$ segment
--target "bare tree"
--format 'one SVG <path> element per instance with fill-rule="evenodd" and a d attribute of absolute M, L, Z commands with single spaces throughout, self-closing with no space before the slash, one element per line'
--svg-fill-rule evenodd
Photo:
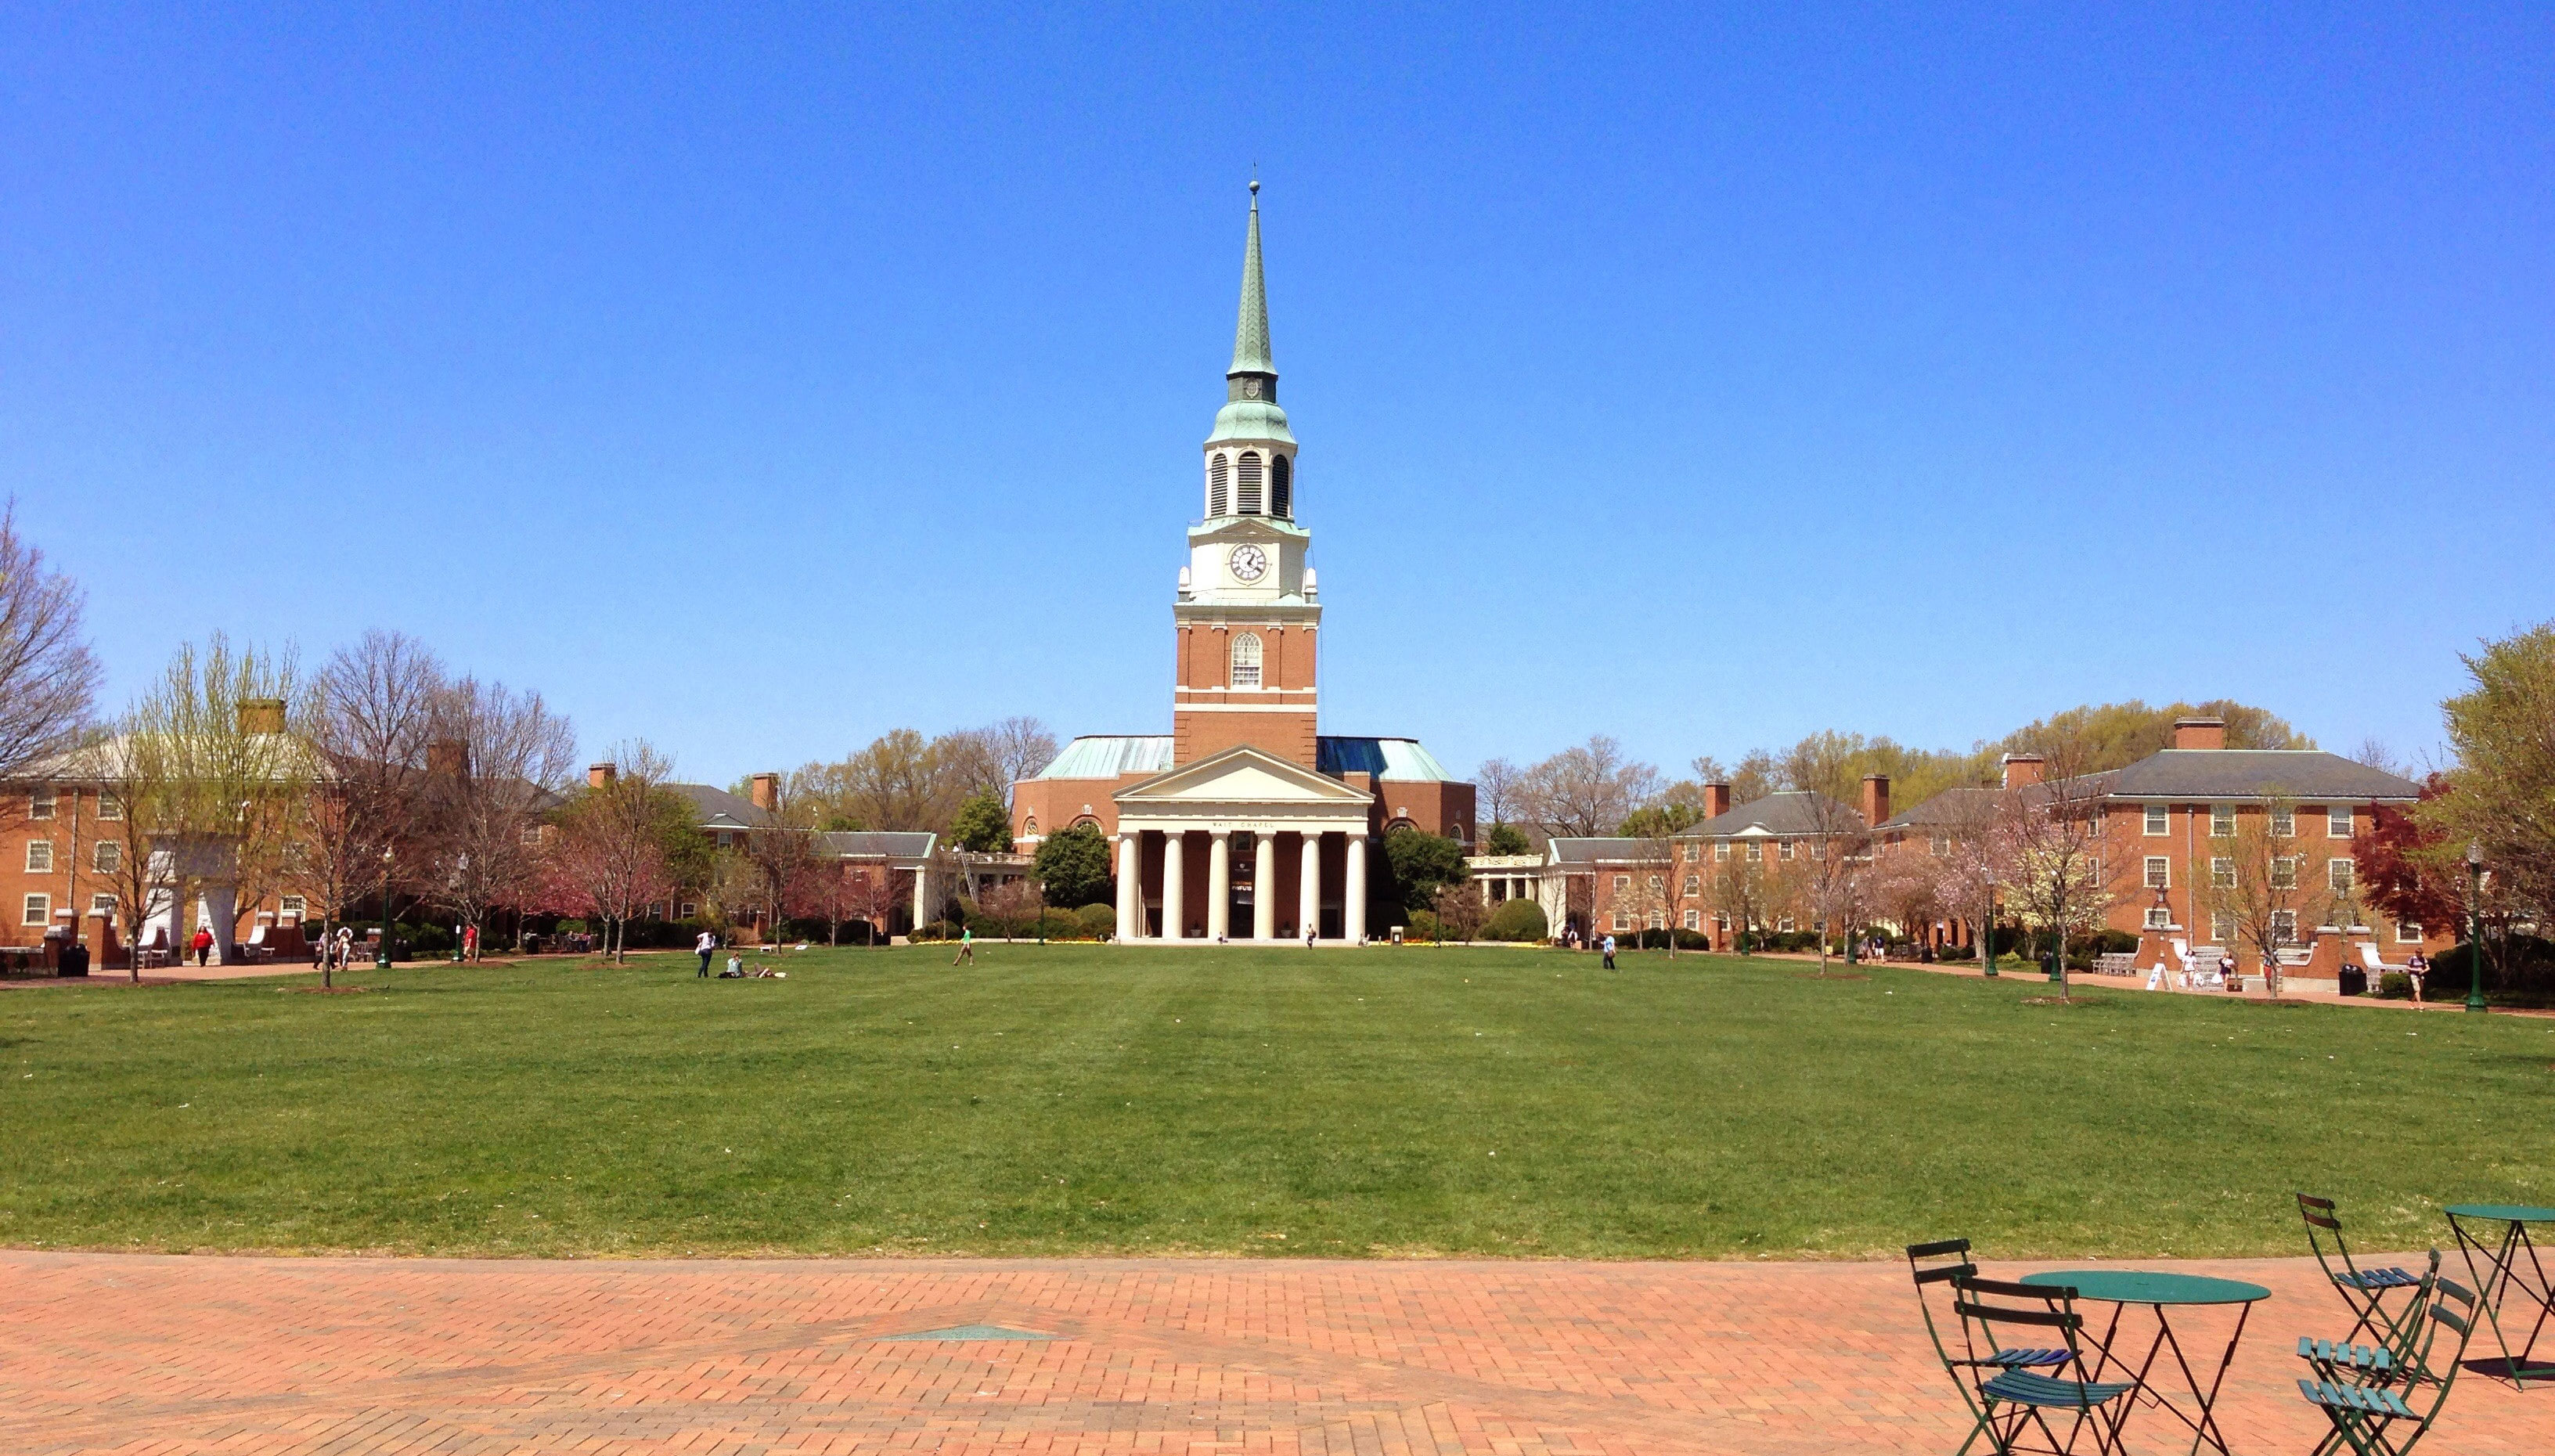
<path fill-rule="evenodd" d="M 689 831 L 687 806 L 663 788 L 671 775 L 671 762 L 642 739 L 617 746 L 612 753 L 613 772 L 600 784 L 587 786 L 559 816 L 557 832 L 546 856 L 555 897 L 565 898 L 588 909 L 605 926 L 603 947 L 618 964 L 626 959 L 626 924 L 639 907 L 674 893 L 674 879 L 667 852 L 668 833 Z"/>
<path fill-rule="evenodd" d="M 424 645 L 402 634 L 375 630 L 334 655 L 315 680 L 304 724 L 321 762 L 322 776 L 299 869 L 319 903 L 322 935 L 347 912 L 350 903 L 382 887 L 385 849 L 395 850 L 392 867 L 410 875 L 431 859 L 423 840 L 418 798 L 444 674 L 441 664 Z"/>
<path fill-rule="evenodd" d="M 2308 944 L 2312 926 L 2326 922 L 2347 902 L 2347 895 L 2336 895 L 2325 878 L 2310 871 L 2296 830 L 2294 802 L 2281 794 L 2265 795 L 2257 810 L 2239 812 L 2233 836 L 2213 836 L 2209 841 L 2210 866 L 2205 900 L 2214 915 L 2227 917 L 2240 942 L 2254 953 L 2262 966 L 2267 992 L 2275 998 L 2281 993 L 2284 974 L 2282 951 Z"/>
<path fill-rule="evenodd" d="M 89 727 L 101 671 L 82 635 L 83 593 L 71 578 L 49 569 L 42 551 L 25 542 L 16 529 L 13 503 L 0 513 L 0 781 L 19 780 L 29 768 L 60 756 L 78 744 Z"/>
<path fill-rule="evenodd" d="M 1000 782 L 998 794 L 1008 807 L 1012 801 L 1012 790 L 1019 783 L 1034 776 L 1055 760 L 1059 749 L 1056 735 L 1036 717 L 1015 715 L 978 730 L 997 769 Z"/>
<path fill-rule="evenodd" d="M 1439 886 L 1431 898 L 1431 910 L 1438 923 L 1441 942 L 1448 939 L 1468 944 L 1477 937 L 1490 915 L 1490 907 L 1484 902 L 1481 884 L 1469 881 L 1454 881 Z"/>
<path fill-rule="evenodd" d="M 1587 837 L 1612 833 L 1637 809 L 1654 798 L 1659 781 L 1655 767 L 1626 758 L 1616 739 L 1597 734 L 1584 745 L 1566 749 L 1536 764 L 1517 787 L 1518 809 L 1550 835 Z"/>
<path fill-rule="evenodd" d="M 1506 758 L 1494 758 L 1481 763 L 1474 774 L 1476 795 L 1477 817 L 1485 826 L 1510 823 L 1513 816 L 1521 812 L 1519 800 L 1523 774 Z"/>
<path fill-rule="evenodd" d="M 898 908 L 912 900 L 911 880 L 901 880 L 898 872 L 884 862 L 874 868 L 847 864 L 845 894 L 842 902 L 850 917 L 862 920 L 871 926 L 870 943 L 874 947 L 888 942 L 893 917 Z"/>
<path fill-rule="evenodd" d="M 1727 858 L 1720 855 L 1723 846 L 1715 845 L 1706 873 L 1705 886 L 1707 902 L 1716 916 L 1735 927 L 1740 954 L 1747 954 L 1786 902 L 1770 866 L 1762 859 L 1750 859 L 1744 847 L 1732 847 Z"/>
<path fill-rule="evenodd" d="M 1846 799 L 1860 742 L 1832 732 L 1807 736 L 1780 761 L 1784 782 L 1799 795 L 1809 834 L 1797 852 L 1808 855 L 1806 863 L 1797 862 L 1801 897 L 1819 926 L 1821 975 L 1826 974 L 1832 932 L 1850 938 L 1859 932 L 1872 908 L 1872 827 Z"/>
<path fill-rule="evenodd" d="M 1638 864 L 1630 902 L 1645 928 L 1652 919 L 1665 931 L 1669 956 L 1676 954 L 1675 934 L 1685 903 L 1702 898 L 1699 870 L 1680 861 L 1683 848 L 1665 819 L 1652 815 L 1650 831 L 1639 836 L 1632 856 Z"/>
<path fill-rule="evenodd" d="M 521 908 L 533 894 L 542 869 L 543 820 L 572 780 L 577 744 L 569 721 L 549 710 L 540 694 L 466 677 L 440 690 L 434 698 L 426 789 L 432 802 L 431 873 L 436 895 L 465 926 L 480 927 L 483 942 L 489 913 L 503 907 Z"/>

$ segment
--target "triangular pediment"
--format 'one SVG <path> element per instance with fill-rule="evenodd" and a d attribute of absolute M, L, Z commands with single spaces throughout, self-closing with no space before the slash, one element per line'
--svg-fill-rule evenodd
<path fill-rule="evenodd" d="M 1124 807 L 1246 802 L 1362 804 L 1372 802 L 1372 795 L 1315 771 L 1253 747 L 1239 746 L 1163 772 L 1119 791 L 1113 798 Z"/>

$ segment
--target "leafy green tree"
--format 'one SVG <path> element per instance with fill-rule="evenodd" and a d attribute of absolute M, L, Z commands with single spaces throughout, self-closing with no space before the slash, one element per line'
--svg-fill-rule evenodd
<path fill-rule="evenodd" d="M 1493 856 L 1508 856 L 1524 855 L 1532 852 L 1531 842 L 1521 829 L 1506 823 L 1495 823 L 1489 828 L 1484 845 L 1484 853 Z"/>
<path fill-rule="evenodd" d="M 1703 812 L 1697 803 L 1672 800 L 1642 807 L 1625 818 L 1617 831 L 1621 836 L 1637 838 L 1660 838 L 1680 832 L 1703 819 Z"/>
<path fill-rule="evenodd" d="M 1386 834 L 1384 854 L 1403 906 L 1412 910 L 1430 908 L 1439 887 L 1466 879 L 1462 848 L 1457 840 L 1410 828 L 1399 828 Z"/>
<path fill-rule="evenodd" d="M 1043 888 L 1047 905 L 1064 909 L 1109 901 L 1113 876 L 1109 842 L 1096 826 L 1082 823 L 1051 834 L 1041 842 L 1034 858 L 1034 871 Z"/>
<path fill-rule="evenodd" d="M 2465 875 L 2461 857 L 2470 841 L 2480 847 L 2491 875 L 2487 899 L 2543 924 L 2555 918 L 2555 621 L 2486 646 L 2481 654 L 2463 659 L 2473 677 L 2472 689 L 2442 704 L 2458 765 L 2447 774 L 2449 792 L 2425 800 L 2412 811 L 2415 820 L 2441 838 L 2436 857 L 2447 881 L 2463 900 Z"/>
<path fill-rule="evenodd" d="M 1000 797 L 985 792 L 966 799 L 952 820 L 951 834 L 959 848 L 978 853 L 1008 853 L 1013 847 L 1007 811 Z"/>

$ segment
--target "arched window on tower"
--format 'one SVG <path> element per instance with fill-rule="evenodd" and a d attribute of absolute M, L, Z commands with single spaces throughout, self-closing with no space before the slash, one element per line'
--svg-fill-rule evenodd
<path fill-rule="evenodd" d="M 1291 462 L 1288 456 L 1279 453 L 1274 455 L 1271 462 L 1270 514 L 1280 519 L 1291 519 Z"/>
<path fill-rule="evenodd" d="M 1210 457 L 1209 468 L 1207 515 L 1210 519 L 1227 515 L 1228 490 L 1228 456 L 1220 452 Z"/>
<path fill-rule="evenodd" d="M 1247 451 L 1240 456 L 1239 467 L 1236 511 L 1242 515 L 1259 515 L 1262 510 L 1263 460 L 1257 451 Z"/>
<path fill-rule="evenodd" d="M 1258 635 L 1246 632 L 1235 638 L 1231 651 L 1230 685 L 1234 687 L 1257 687 L 1261 685 L 1262 664 L 1262 645 Z"/>

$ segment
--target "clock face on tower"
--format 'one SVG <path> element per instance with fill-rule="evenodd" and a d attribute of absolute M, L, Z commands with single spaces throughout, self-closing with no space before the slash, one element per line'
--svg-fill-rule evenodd
<path fill-rule="evenodd" d="M 1228 568 L 1235 579 L 1246 584 L 1255 583 L 1265 574 L 1268 567 L 1268 559 L 1262 548 L 1256 545 L 1244 544 L 1234 547 L 1228 558 Z"/>

